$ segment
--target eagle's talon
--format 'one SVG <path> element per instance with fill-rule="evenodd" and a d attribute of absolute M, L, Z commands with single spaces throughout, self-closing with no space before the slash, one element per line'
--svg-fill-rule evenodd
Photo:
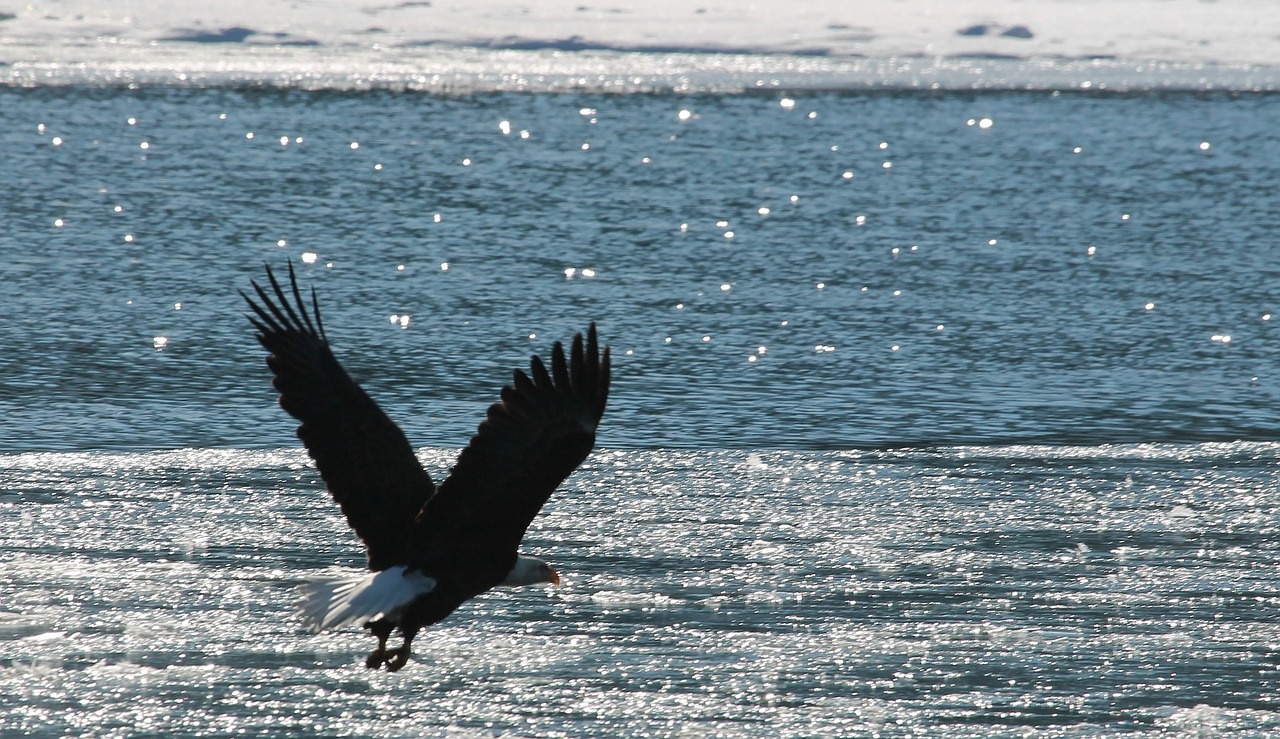
<path fill-rule="evenodd" d="M 387 653 L 387 657 L 385 661 L 385 665 L 388 672 L 395 672 L 401 669 L 407 664 L 410 654 L 410 649 L 408 644 L 399 648 L 391 650 Z"/>

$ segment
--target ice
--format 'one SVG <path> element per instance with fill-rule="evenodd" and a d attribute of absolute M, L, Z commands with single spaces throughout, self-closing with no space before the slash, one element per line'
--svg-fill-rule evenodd
<path fill-rule="evenodd" d="M 302 87 L 373 87 L 436 90 L 515 89 L 736 89 L 765 86 L 796 87 L 1165 87 L 1275 89 L 1280 63 L 1280 4 L 1264 0 L 1122 0 L 1003 0 L 866 0 L 858 3 L 818 0 L 765 3 L 730 0 L 704 4 L 669 0 L 470 0 L 466 3 L 419 0 L 301 0 L 289 4 L 238 0 L 147 1 L 137 0 L 45 0 L 0 8 L 0 82 L 24 85 L 86 81 L 111 84 L 261 84 Z"/>

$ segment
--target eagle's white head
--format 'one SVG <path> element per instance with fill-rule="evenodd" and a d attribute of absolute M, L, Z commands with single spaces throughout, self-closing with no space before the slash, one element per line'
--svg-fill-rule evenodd
<path fill-rule="evenodd" d="M 557 572 L 542 559 L 530 556 L 518 555 L 515 564 L 500 585 L 514 587 L 543 583 L 560 584 L 560 578 Z"/>

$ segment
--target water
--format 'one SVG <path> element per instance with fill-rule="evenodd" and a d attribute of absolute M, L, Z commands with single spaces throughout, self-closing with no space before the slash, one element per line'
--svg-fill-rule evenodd
<path fill-rule="evenodd" d="M 1 92 L 6 192 L 0 290 L 7 318 L 0 438 L 8 450 L 282 446 L 293 441 L 270 397 L 238 294 L 262 268 L 315 254 L 301 279 L 317 287 L 339 355 L 419 444 L 460 445 L 509 368 L 594 319 L 618 352 L 619 379 L 604 443 L 624 447 L 832 448 L 913 444 L 1275 439 L 1279 349 L 1272 336 L 1280 255 L 1269 242 L 1273 190 L 1280 181 L 1280 97 L 1270 95 L 834 94 L 799 96 L 659 96 L 494 95 L 453 99 L 421 95 L 160 89 L 39 89 Z"/>
<path fill-rule="evenodd" d="M 550 555 L 567 578 L 563 588 L 489 594 L 422 636 L 410 667 L 394 675 L 368 672 L 359 663 L 370 643 L 353 630 L 316 636 L 304 634 L 286 614 L 298 579 L 359 565 L 352 539 L 297 451 L 192 450 L 140 453 L 26 453 L 1 458 L 6 485 L 0 715 L 9 731 L 41 735 L 164 736 L 296 734 L 398 736 L 646 736 L 1020 735 L 1025 729 L 1062 737 L 1127 732 L 1158 737 L 1184 730 L 1276 730 L 1280 607 L 1274 583 L 1280 540 L 1275 443 L 1077 447 L 983 447 L 875 452 L 604 451 L 580 470 L 526 539 L 526 549 Z M 436 470 L 448 463 L 452 450 L 427 449 L 423 461 Z"/>
<path fill-rule="evenodd" d="M 0 316 L 0 517 L 0 728 L 39 735 L 746 736 L 1263 733 L 1277 729 L 1277 342 L 1273 335 L 1280 269 L 1270 227 L 1280 172 L 1279 96 L 1247 93 L 823 92 L 722 95 L 487 94 L 451 97 L 380 92 L 76 86 L 0 90 Z M 391 677 L 359 666 L 370 646 L 357 631 L 307 636 L 288 615 L 300 579 L 360 565 L 359 549 L 318 483 L 274 398 L 236 290 L 289 258 L 318 293 L 337 355 L 408 434 L 439 479 L 511 368 L 594 319 L 615 352 L 615 387 L 596 453 L 550 504 L 525 543 L 565 573 L 565 588 L 489 594 L 423 636 L 411 667 Z"/>
<path fill-rule="evenodd" d="M 608 452 L 593 460 L 539 526 L 529 545 L 553 553 L 574 579 L 558 592 L 489 596 L 433 632 L 419 644 L 417 665 L 395 677 L 353 666 L 356 635 L 304 636 L 279 613 L 292 583 L 339 560 L 354 565 L 346 534 L 314 484 L 298 484 L 300 454 L 203 451 L 122 455 L 22 455 L 8 459 L 4 474 L 19 482 L 15 536 L 40 548 L 15 562 L 3 597 L 23 614 L 9 617 L 5 692 L 23 701 L 5 717 L 19 728 L 152 734 L 283 730 L 400 735 L 454 728 L 543 735 L 557 731 L 595 735 L 673 731 L 812 735 L 881 727 L 894 734 L 914 729 L 978 736 L 994 729 L 1175 728 L 1200 722 L 1274 728 L 1276 511 L 1267 494 L 1239 488 L 1275 482 L 1273 444 L 1182 448 L 1002 448 L 862 454 Z M 445 465 L 449 453 L 432 449 L 425 461 Z"/>

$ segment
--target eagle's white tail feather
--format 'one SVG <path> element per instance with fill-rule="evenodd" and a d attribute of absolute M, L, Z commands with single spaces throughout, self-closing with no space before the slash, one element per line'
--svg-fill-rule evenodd
<path fill-rule="evenodd" d="M 394 614 L 419 596 L 430 592 L 435 588 L 436 580 L 418 571 L 406 572 L 406 566 L 396 566 L 383 571 L 353 577 L 314 581 L 298 586 L 302 596 L 297 612 L 306 627 L 314 633 L 326 629 L 339 627 L 355 622 L 366 622 Z"/>

